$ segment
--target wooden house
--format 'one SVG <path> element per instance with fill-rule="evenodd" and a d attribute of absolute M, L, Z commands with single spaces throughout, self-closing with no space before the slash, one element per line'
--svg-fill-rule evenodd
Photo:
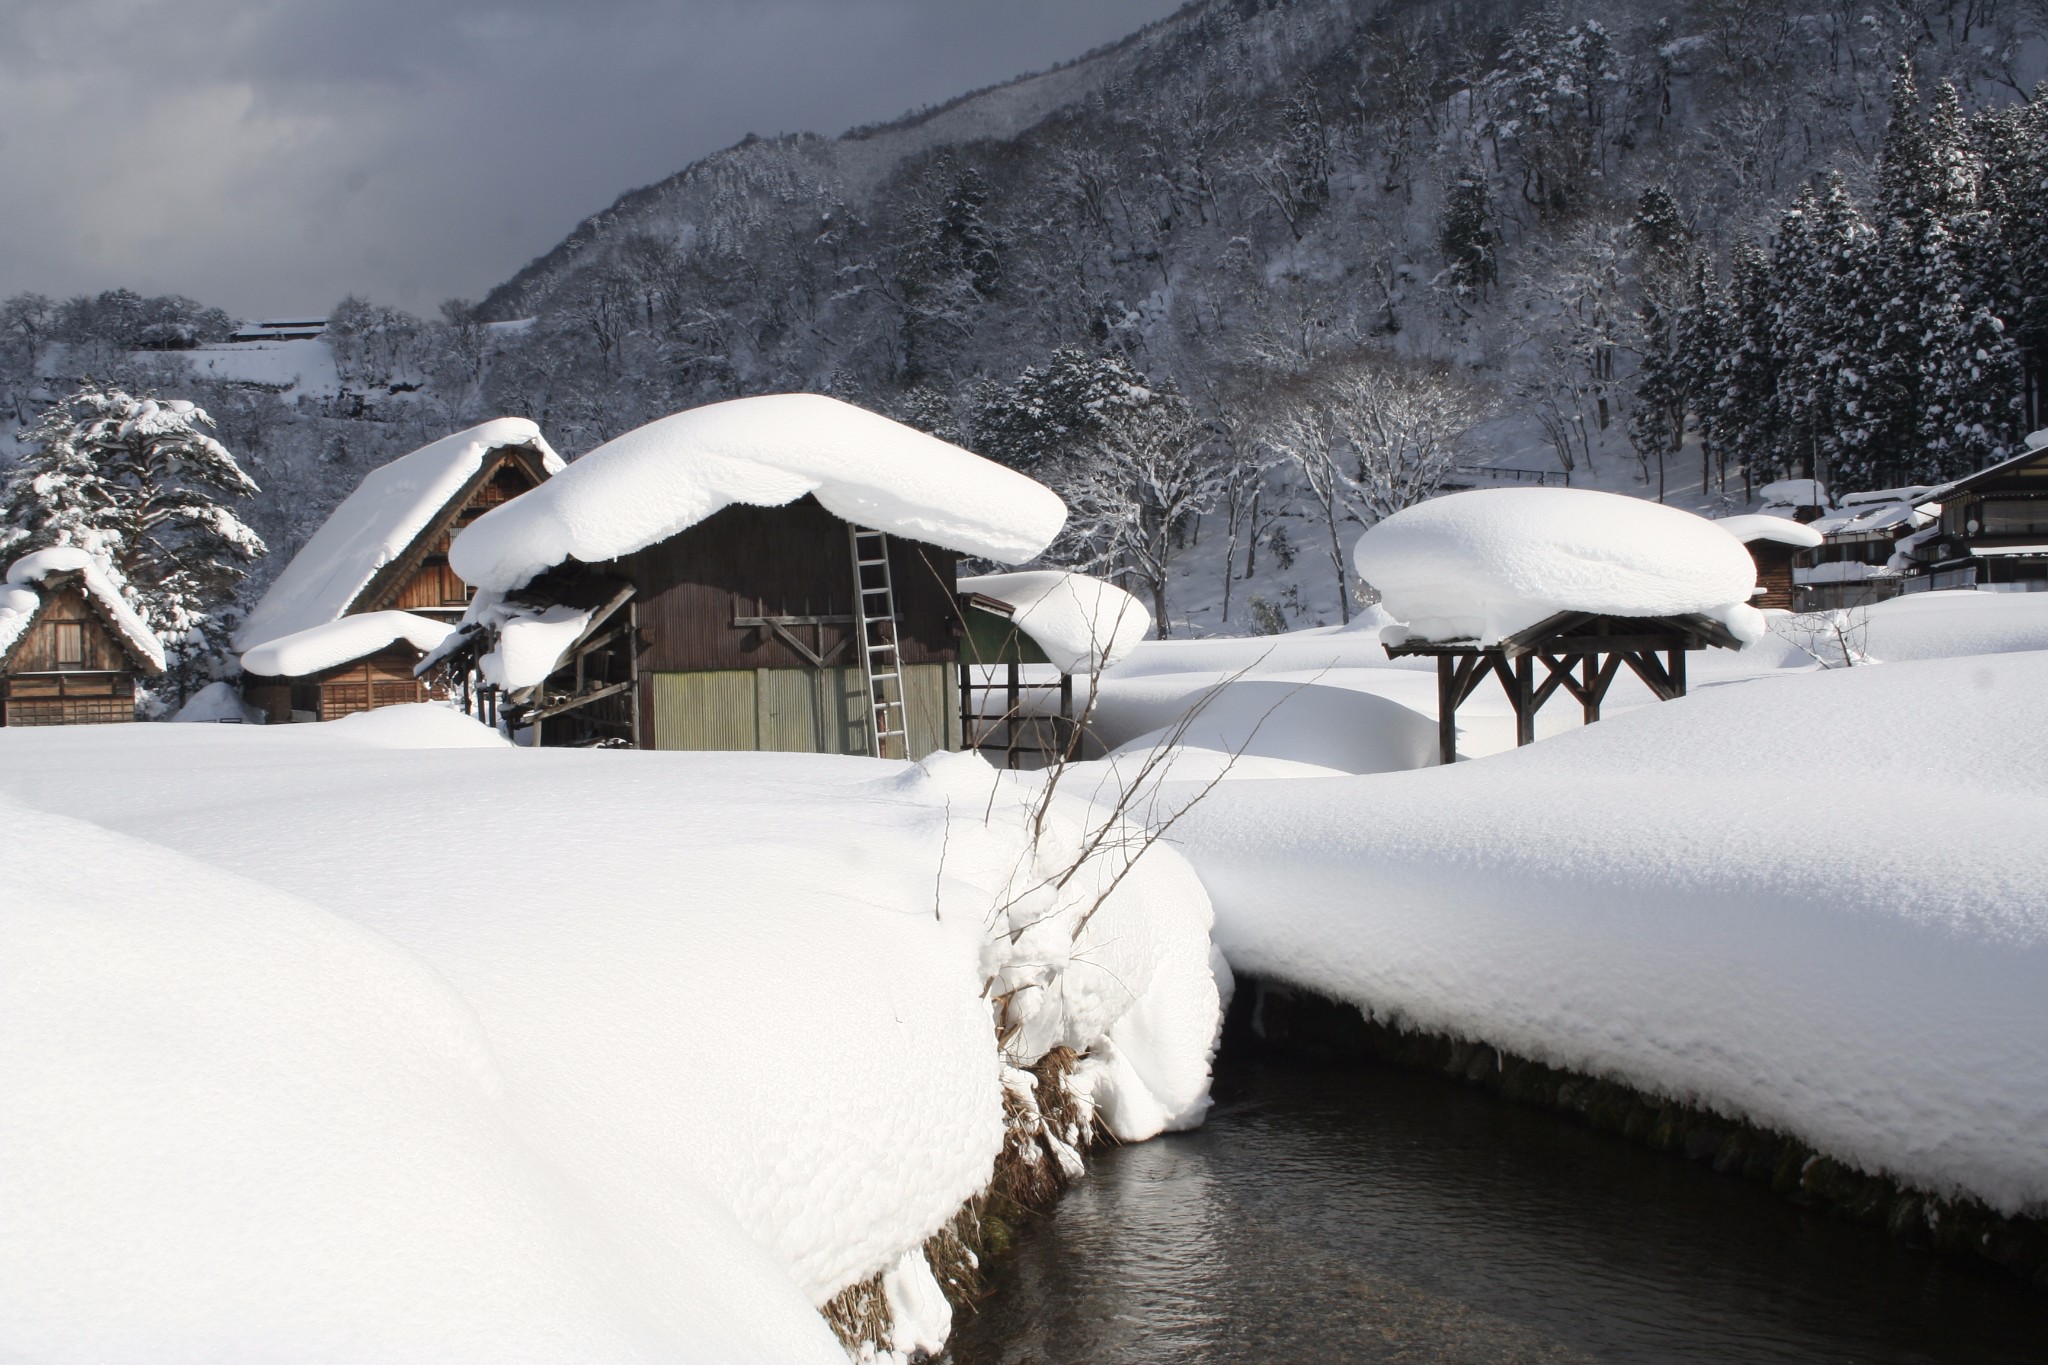
<path fill-rule="evenodd" d="M 36 552 L 15 561 L 0 592 L 0 727 L 129 722 L 136 718 L 137 681 L 162 675 L 165 661 L 159 641 L 123 600 L 100 566 L 82 551 L 67 547 Z"/>
<path fill-rule="evenodd" d="M 1799 557 L 1823 545 L 1824 536 L 1813 525 L 1785 517 L 1759 514 L 1724 518 L 1715 523 L 1744 543 L 1756 566 L 1758 588 L 1750 604 L 1765 609 L 1794 610 L 1795 592 L 1794 566 Z"/>
<path fill-rule="evenodd" d="M 962 744 L 1011 769 L 1038 768 L 1064 758 L 1097 756 L 1086 751 L 1085 716 L 1077 713 L 1075 676 L 1093 680 L 1149 633 L 1151 614 L 1137 599 L 1114 585 L 1086 575 L 1056 569 L 980 576 L 961 581 L 959 593 L 963 626 L 959 659 Z"/>
<path fill-rule="evenodd" d="M 696 750 L 767 750 L 915 758 L 963 743 L 957 668 L 965 625 L 956 587 L 960 557 L 1025 558 L 1040 552 L 1064 520 L 1064 506 L 1039 484 L 942 441 L 821 395 L 778 395 L 715 405 L 661 420 L 595 450 L 546 487 L 481 519 L 454 544 L 455 567 L 493 593 L 470 611 L 461 638 L 439 652 L 452 685 L 466 687 L 484 716 L 535 730 L 538 744 Z"/>
<path fill-rule="evenodd" d="M 2048 591 L 2048 431 L 2031 434 L 2026 452 L 1969 476 L 1926 492 L 1924 506 L 1939 506 L 1938 523 L 1910 541 L 1910 553 L 1930 588 L 1974 587 L 2010 591 Z"/>
<path fill-rule="evenodd" d="M 431 690 L 412 671 L 469 607 L 470 591 L 447 562 L 452 538 L 479 517 L 545 481 L 563 465 L 530 421 L 500 419 L 443 439 L 372 471 L 325 522 L 268 589 L 235 638 L 244 660 L 246 697 L 274 724 L 295 718 L 327 720 L 380 706 L 426 700 Z M 368 628 L 362 617 L 374 617 L 383 634 Z"/>

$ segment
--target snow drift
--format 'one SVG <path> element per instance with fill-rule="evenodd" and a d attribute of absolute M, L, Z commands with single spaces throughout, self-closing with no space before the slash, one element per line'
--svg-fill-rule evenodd
<path fill-rule="evenodd" d="M 1476 640 L 1488 645 L 1566 610 L 1634 616 L 1702 614 L 1720 621 L 1745 642 L 1762 637 L 1764 623 L 1747 602 L 1756 586 L 1754 562 L 1739 542 L 1706 518 L 1634 497 L 1585 490 L 1541 488 L 1484 489 L 1448 495 L 1403 510 L 1369 528 L 1353 548 L 1356 572 L 1381 593 L 1386 610 L 1406 625 L 1410 637 L 1429 641 Z"/>
<path fill-rule="evenodd" d="M 820 394 L 783 394 L 732 400 L 679 413 L 638 428 L 593 450 L 543 487 L 482 516 L 456 538 L 450 563 L 467 583 L 507 593 L 571 558 L 591 563 L 615 559 L 664 540 L 736 503 L 778 507 L 809 495 L 848 522 L 1005 563 L 1028 560 L 1048 546 L 1065 521 L 1065 507 L 1051 491 L 1021 474 L 884 417 Z"/>
<path fill-rule="evenodd" d="M 1234 967 L 1309 987 L 1386 1017 L 1631 1084 L 1790 1133 L 1830 1154 L 1936 1192 L 1973 1194 L 2004 1213 L 2048 1206 L 2048 899 L 2048 847 L 2048 731 L 2013 723 L 2048 686 L 2048 653 L 2005 654 L 1760 679 L 1621 714 L 1513 753 L 1420 773 L 1221 786 L 1174 830 L 1217 904 L 1217 940 Z"/>

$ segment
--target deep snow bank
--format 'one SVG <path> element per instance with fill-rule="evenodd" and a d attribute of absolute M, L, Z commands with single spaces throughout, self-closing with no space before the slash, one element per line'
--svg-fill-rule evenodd
<path fill-rule="evenodd" d="M 1297 983 L 1390 1017 L 1721 1110 L 1796 1135 L 1822 1150 L 1935 1191 L 1972 1193 L 2006 1213 L 2048 1202 L 2048 897 L 2048 846 L 2048 732 L 2016 722 L 2048 686 L 2048 654 L 2014 653 L 1760 680 L 1630 712 L 1517 752 L 1445 769 L 1287 783 L 1227 783 L 1188 813 L 1175 832 L 1217 904 L 1217 941 L 1238 969 Z"/>
<path fill-rule="evenodd" d="M 812 1308 L 852 1282 L 891 1271 L 910 1340 L 944 1339 L 919 1246 L 986 1184 L 1004 1129 L 1004 1071 L 1059 1043 L 1089 1051 L 1080 1079 L 1114 1132 L 1133 1138 L 1200 1118 L 1218 1010 L 1201 885 L 1168 849 L 1123 876 L 1115 852 L 1066 877 L 1091 822 L 1078 802 L 1056 801 L 1033 842 L 1031 789 L 970 757 L 942 756 L 921 767 L 828 757 L 519 751 L 447 709 L 422 705 L 316 727 L 143 726 L 0 732 L 0 794 L 33 808 L 6 814 L 11 854 L 8 941 L 0 1052 L 27 1060 L 0 1117 L 1 1349 L 44 1361 L 100 1359 L 148 1341 L 152 1358 L 799 1360 L 836 1351 Z M 1010 1049 L 996 1052 L 991 1003 L 1000 999 Z"/>

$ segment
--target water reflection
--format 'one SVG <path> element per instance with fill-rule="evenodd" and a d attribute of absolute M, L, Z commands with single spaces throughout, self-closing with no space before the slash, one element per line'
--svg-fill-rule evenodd
<path fill-rule="evenodd" d="M 1916 1254 L 1866 1231 L 1792 1208 L 1763 1189 L 1447 1082 L 1383 1067 L 1313 1068 L 1262 1060 L 1224 1073 L 1216 1111 L 1203 1131 L 1099 1154 L 1093 1170 L 1001 1265 L 995 1298 L 960 1325 L 950 1358 L 959 1365 L 1120 1365 L 1124 1362 L 1357 1361 L 2041 1362 L 2048 1359 L 2048 1297 L 1991 1271 Z"/>

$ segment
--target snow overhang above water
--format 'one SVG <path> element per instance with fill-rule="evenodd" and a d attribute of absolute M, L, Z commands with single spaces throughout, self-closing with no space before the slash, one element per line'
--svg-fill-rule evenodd
<path fill-rule="evenodd" d="M 669 416 L 601 445 L 542 487 L 481 517 L 457 537 L 449 557 L 457 574 L 477 587 L 508 593 L 569 558 L 592 564 L 617 559 L 676 535 L 731 505 L 781 506 L 812 494 L 827 510 L 848 522 L 1003 563 L 1019 563 L 1041 554 L 1064 524 L 1066 507 L 1049 489 L 1003 466 L 889 419 L 821 394 L 785 394 L 733 400 Z"/>
<path fill-rule="evenodd" d="M 1667 506 L 1621 495 L 1580 489 L 1506 488 L 1452 494 L 1405 509 L 1370 528 L 1353 549 L 1356 572 L 1381 593 L 1387 611 L 1406 625 L 1406 639 L 1436 642 L 1473 640 L 1488 646 L 1561 612 L 1575 611 L 1638 617 L 1698 614 L 1720 622 L 1745 643 L 1762 638 L 1764 619 L 1748 602 L 1756 587 L 1755 563 L 1742 543 L 1710 520 Z"/>

